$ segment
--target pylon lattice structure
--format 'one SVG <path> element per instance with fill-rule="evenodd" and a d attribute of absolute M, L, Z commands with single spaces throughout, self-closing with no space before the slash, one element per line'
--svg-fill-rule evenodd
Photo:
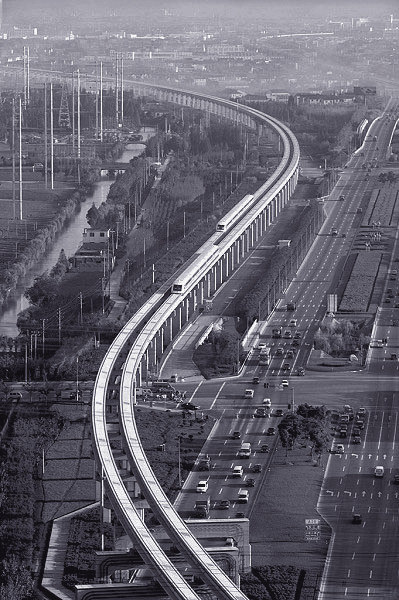
<path fill-rule="evenodd" d="M 69 109 L 68 98 L 68 89 L 65 83 L 62 87 L 61 98 L 58 123 L 61 128 L 71 128 L 71 122 Z"/>

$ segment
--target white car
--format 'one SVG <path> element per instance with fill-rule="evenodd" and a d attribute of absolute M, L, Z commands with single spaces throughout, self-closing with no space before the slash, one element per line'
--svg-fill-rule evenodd
<path fill-rule="evenodd" d="M 340 454 L 345 452 L 345 448 L 343 444 L 337 444 L 333 450 L 333 452 Z"/>
<path fill-rule="evenodd" d="M 383 477 L 384 475 L 384 467 L 382 466 L 376 466 L 374 472 L 375 476 L 378 477 Z"/>
<path fill-rule="evenodd" d="M 246 389 L 244 394 L 244 398 L 246 398 L 253 399 L 254 395 L 254 390 L 250 389 Z"/>
<path fill-rule="evenodd" d="M 196 489 L 197 492 L 204 493 L 208 491 L 208 482 L 207 480 L 203 480 L 198 482 Z"/>
<path fill-rule="evenodd" d="M 271 408 L 271 399 L 269 398 L 264 398 L 263 401 L 263 405 L 267 408 Z"/>
<path fill-rule="evenodd" d="M 289 387 L 289 384 L 288 380 L 285 379 L 281 381 L 281 386 L 284 387 Z"/>
<path fill-rule="evenodd" d="M 243 468 L 241 465 L 237 465 L 233 467 L 232 476 L 234 477 L 238 477 L 242 478 L 243 476 Z"/>
<path fill-rule="evenodd" d="M 249 494 L 248 490 L 240 489 L 238 493 L 238 497 L 237 501 L 240 503 L 248 503 L 249 498 Z"/>

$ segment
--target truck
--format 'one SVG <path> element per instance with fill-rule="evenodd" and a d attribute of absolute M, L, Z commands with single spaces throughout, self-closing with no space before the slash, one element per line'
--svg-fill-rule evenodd
<path fill-rule="evenodd" d="M 209 456 L 208 455 L 201 457 L 199 460 L 198 467 L 200 471 L 209 471 L 211 467 L 211 460 Z"/>
<path fill-rule="evenodd" d="M 196 517 L 199 518 L 208 518 L 210 510 L 210 498 L 209 496 L 204 499 L 196 501 L 194 507 L 194 512 Z"/>
<path fill-rule="evenodd" d="M 251 444 L 248 442 L 243 442 L 238 453 L 238 456 L 246 458 L 250 458 L 251 454 Z"/>

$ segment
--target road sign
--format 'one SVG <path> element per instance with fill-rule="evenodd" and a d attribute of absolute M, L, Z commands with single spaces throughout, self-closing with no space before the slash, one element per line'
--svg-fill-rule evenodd
<path fill-rule="evenodd" d="M 321 530 L 320 519 L 316 518 L 311 519 L 305 519 L 305 541 L 316 541 L 320 540 Z"/>

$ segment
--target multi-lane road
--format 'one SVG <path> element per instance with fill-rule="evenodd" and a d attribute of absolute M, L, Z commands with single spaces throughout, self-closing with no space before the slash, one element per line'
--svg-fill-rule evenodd
<path fill-rule="evenodd" d="M 394 475 L 399 473 L 397 442 L 399 435 L 399 360 L 399 283 L 395 274 L 397 216 L 398 207 L 394 207 L 391 226 L 377 229 L 382 232 L 384 251 L 393 258 L 386 261 L 376 281 L 372 302 L 382 302 L 375 321 L 372 338 L 384 340 L 382 347 L 369 349 L 366 367 L 360 371 L 357 365 L 353 371 L 316 373 L 308 370 L 305 377 L 293 377 L 298 367 L 306 366 L 317 327 L 326 310 L 326 295 L 334 291 L 351 249 L 363 249 L 368 239 L 358 233 L 378 171 L 363 169 L 363 164 L 383 160 L 392 127 L 390 121 L 383 119 L 375 124 L 362 149 L 350 160 L 325 208 L 328 217 L 306 260 L 271 318 L 260 332 L 260 341 L 271 348 L 270 365 L 259 366 L 259 350 L 255 350 L 247 363 L 244 376 L 225 382 L 205 382 L 198 385 L 184 384 L 196 405 L 221 417 L 217 428 L 204 449 L 211 457 L 211 470 L 207 472 L 194 471 L 188 479 L 178 502 L 178 509 L 185 516 L 191 514 L 197 497 L 196 486 L 199 480 L 209 478 L 209 494 L 212 499 L 210 517 L 221 517 L 220 500 L 230 500 L 230 508 L 223 509 L 223 517 L 230 518 L 242 513 L 249 517 L 256 501 L 256 491 L 262 483 L 277 437 L 266 433 L 269 427 L 276 427 L 280 419 L 276 414 L 277 410 L 287 411 L 295 403 L 323 404 L 340 412 L 345 404 L 366 408 L 365 428 L 361 433 L 361 444 L 354 444 L 350 425 L 347 438 L 333 440 L 344 444 L 344 452 L 330 455 L 318 507 L 320 514 L 333 530 L 320 599 L 335 598 L 394 598 L 399 582 L 399 545 L 397 541 L 399 514 L 399 484 L 394 482 Z M 242 269 L 251 269 L 251 258 L 226 284 L 220 303 L 227 307 L 243 276 Z M 266 397 L 271 399 L 272 409 L 266 418 L 254 418 L 254 413 Z M 255 487 L 249 487 L 249 504 L 238 503 L 238 490 L 244 487 L 249 478 L 255 480 Z M 251 442 L 252 452 L 250 459 L 239 458 L 238 453 L 242 440 Z M 237 465 L 244 466 L 243 478 L 232 477 L 232 468 Z M 286 311 L 286 301 L 296 301 L 296 311 Z M 375 477 L 375 466 L 384 466 L 384 477 Z M 272 329 L 282 328 L 282 338 L 273 338 Z M 254 399 L 244 398 L 247 388 L 254 389 Z M 361 523 L 352 523 L 353 513 L 361 513 Z M 261 452 L 264 444 L 270 445 L 270 453 Z M 254 376 L 260 377 L 260 385 L 251 383 Z M 289 387 L 281 387 L 282 379 L 288 379 Z M 261 472 L 254 472 L 254 464 L 260 464 Z M 236 431 L 240 431 L 241 439 L 233 439 Z M 255 252 L 262 252 L 262 242 Z M 288 362 L 289 370 L 283 368 Z"/>

